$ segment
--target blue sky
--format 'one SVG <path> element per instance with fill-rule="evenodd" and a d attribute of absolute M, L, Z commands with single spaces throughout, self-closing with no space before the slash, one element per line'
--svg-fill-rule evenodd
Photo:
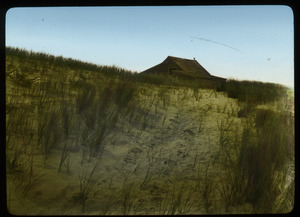
<path fill-rule="evenodd" d="M 113 65 L 139 72 L 162 62 L 168 55 L 191 59 L 195 57 L 197 61 L 213 75 L 231 78 L 254 80 L 279 83 L 290 86 L 294 86 L 294 45 L 293 12 L 288 6 L 180 6 L 156 7 L 67 7 L 27 8 L 11 8 L 6 15 L 6 45 L 41 52 L 69 57 L 102 65 Z"/>

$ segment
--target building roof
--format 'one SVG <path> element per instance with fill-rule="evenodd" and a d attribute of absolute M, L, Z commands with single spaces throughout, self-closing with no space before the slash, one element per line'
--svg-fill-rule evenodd
<path fill-rule="evenodd" d="M 188 72 L 202 74 L 204 76 L 210 76 L 209 72 L 203 67 L 194 59 L 194 60 L 187 59 L 175 57 L 172 57 L 170 56 L 166 58 L 169 58 L 173 60 L 173 61 L 177 63 L 177 64 L 183 71 Z"/>
<path fill-rule="evenodd" d="M 166 75 L 166 78 L 170 76 L 180 78 L 187 80 L 193 80 L 199 82 L 199 86 L 206 88 L 221 88 L 222 84 L 227 81 L 226 79 L 212 75 L 194 59 L 193 60 L 189 59 L 180 58 L 171 56 L 168 56 L 163 62 L 144 71 L 140 73 L 142 74 Z"/>
<path fill-rule="evenodd" d="M 143 73 L 160 74 L 164 74 L 173 75 L 196 78 L 203 78 L 212 79 L 213 76 L 209 75 L 211 74 L 195 60 L 181 58 L 170 56 L 169 56 L 161 63 L 142 72 Z"/>

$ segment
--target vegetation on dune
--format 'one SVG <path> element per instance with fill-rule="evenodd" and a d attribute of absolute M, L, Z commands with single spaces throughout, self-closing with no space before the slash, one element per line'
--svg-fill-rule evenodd
<path fill-rule="evenodd" d="M 235 207 L 250 204 L 252 213 L 285 213 L 291 211 L 294 201 L 294 115 L 287 104 L 286 88 L 277 84 L 249 81 L 229 80 L 216 90 L 205 87 L 197 81 L 148 74 L 142 75 L 114 66 L 101 66 L 76 60 L 8 47 L 6 51 L 6 164 L 8 191 L 7 205 L 10 211 L 10 196 L 15 195 L 18 200 L 37 198 L 36 203 L 50 198 L 46 192 L 35 191 L 38 186 L 42 186 L 49 176 L 57 176 L 57 180 L 70 178 L 68 185 L 69 192 L 61 196 L 52 197 L 56 206 L 64 208 L 64 214 L 95 214 L 95 210 L 101 214 L 188 214 L 227 213 L 234 212 Z M 123 158 L 116 159 L 110 151 L 125 150 Z M 211 118 L 217 119 L 215 126 L 206 127 Z M 226 99 L 226 104 L 212 104 L 222 97 Z M 170 117 L 172 107 L 180 107 L 174 116 Z M 196 109 L 197 116 L 188 116 L 191 109 Z M 109 158 L 109 165 L 102 160 Z M 54 189 L 62 189 L 58 184 Z M 209 135 L 211 128 L 216 130 Z M 212 147 L 204 149 L 205 145 Z"/>
<path fill-rule="evenodd" d="M 51 55 L 43 53 L 29 52 L 29 51 L 17 48 L 7 47 L 6 50 L 6 55 L 12 55 L 20 61 L 20 65 L 27 60 L 32 62 L 37 61 L 45 62 L 46 63 L 42 73 L 48 69 L 53 69 L 62 67 L 72 69 L 80 72 L 87 71 L 101 74 L 109 78 L 115 78 L 117 77 L 121 80 L 125 80 L 129 82 L 135 82 L 147 84 L 162 85 L 173 86 L 203 88 L 214 88 L 209 85 L 206 85 L 206 83 L 199 80 L 189 79 L 184 79 L 177 77 L 170 76 L 166 79 L 165 75 L 141 74 L 114 66 L 107 66 L 97 65 L 92 63 L 82 62 L 82 61 L 69 58 L 65 58 L 61 56 L 58 57 Z M 34 66 L 35 69 L 38 66 Z M 22 80 L 21 78 L 18 79 Z M 28 68 L 31 69 L 31 67 Z"/>
<path fill-rule="evenodd" d="M 235 98 L 242 102 L 244 102 L 252 104 L 262 104 L 271 102 L 275 102 L 281 98 L 286 97 L 287 93 L 287 88 L 282 85 L 271 83 L 267 83 L 256 81 L 251 81 L 243 80 L 241 81 L 232 79 L 227 81 L 224 87 L 224 91 L 228 94 L 228 97 Z"/>
<path fill-rule="evenodd" d="M 70 58 L 65 58 L 61 56 L 54 56 L 49 54 L 37 52 L 28 51 L 23 49 L 10 47 L 6 47 L 6 56 L 14 56 L 19 62 L 21 66 L 24 63 L 28 60 L 33 63 L 34 61 L 40 62 L 44 62 L 45 64 L 41 72 L 42 73 L 48 69 L 53 69 L 62 67 L 72 69 L 80 72 L 81 71 L 100 72 L 108 76 L 112 76 L 112 77 L 120 75 L 124 77 L 134 74 L 132 71 L 127 70 L 114 66 L 103 66 L 74 59 Z M 30 70 L 34 69 L 38 69 L 38 66 L 34 64 L 35 65 L 27 66 Z M 23 74 L 25 72 L 22 70 Z"/>
<path fill-rule="evenodd" d="M 20 61 L 20 64 L 26 60 L 35 61 L 41 61 L 47 63 L 46 66 L 53 65 L 54 68 L 65 67 L 79 71 L 89 71 L 103 74 L 106 76 L 113 78 L 117 77 L 121 80 L 125 80 L 133 82 L 145 83 L 159 85 L 178 86 L 200 88 L 214 88 L 209 86 L 200 80 L 179 78 L 170 76 L 166 77 L 165 75 L 141 74 L 114 66 L 103 66 L 85 62 L 69 58 L 65 58 L 61 56 L 57 57 L 43 53 L 31 52 L 18 48 L 6 47 L 6 55 L 12 55 Z M 217 91 L 227 91 L 228 97 L 237 98 L 240 102 L 261 103 L 266 103 L 278 100 L 279 98 L 285 96 L 287 88 L 282 85 L 272 83 L 268 83 L 256 81 L 230 79 L 225 83 L 217 87 Z M 23 80 L 26 75 L 23 71 L 29 71 L 28 70 L 22 70 L 23 73 L 16 79 Z M 34 66 L 35 69 L 38 66 Z M 8 75 L 11 72 L 7 72 Z"/>
<path fill-rule="evenodd" d="M 268 109 L 256 109 L 244 123 L 241 134 L 237 133 L 238 129 L 232 123 L 233 119 L 229 118 L 222 120 L 219 125 L 220 135 L 219 148 L 220 148 L 218 161 L 222 165 L 224 172 L 224 176 L 220 193 L 224 201 L 224 207 L 228 210 L 231 205 L 246 202 L 251 203 L 255 212 L 270 213 L 274 212 L 277 208 L 277 200 L 283 187 L 280 183 L 285 183 L 288 175 L 288 159 L 292 159 L 294 155 L 290 152 L 290 148 L 294 142 L 294 133 L 292 125 L 286 123 L 291 121 L 291 116 L 286 116 L 285 112 L 277 113 Z M 288 201 L 292 198 L 286 198 Z"/>

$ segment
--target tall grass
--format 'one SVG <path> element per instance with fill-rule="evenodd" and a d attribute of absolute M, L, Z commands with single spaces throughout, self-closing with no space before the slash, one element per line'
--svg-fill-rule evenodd
<path fill-rule="evenodd" d="M 174 180 L 174 181 L 168 190 L 166 194 L 158 204 L 158 213 L 156 214 L 165 215 L 184 215 L 191 214 L 191 209 L 194 204 L 193 203 L 194 190 L 185 182 Z"/>
<path fill-rule="evenodd" d="M 62 125 L 64 137 L 66 139 L 68 139 L 72 129 L 73 125 L 73 121 L 70 109 L 66 106 L 67 102 L 64 100 L 61 101 L 61 105 L 60 111 L 61 109 L 61 115 Z"/>
<path fill-rule="evenodd" d="M 249 179 L 248 186 L 248 191 L 247 198 L 253 205 L 255 211 L 272 212 L 276 209 L 274 202 L 278 195 L 277 185 L 284 181 L 284 175 L 286 172 L 286 168 L 288 156 L 288 148 L 293 142 L 289 136 L 293 134 L 291 125 L 286 123 L 285 117 L 277 113 L 265 110 L 258 110 L 256 114 L 256 119 L 255 119 L 257 135 L 258 140 L 253 144 L 245 144 L 249 151 L 246 152 L 248 156 L 244 157 L 250 161 L 246 163 L 247 166 L 245 167 L 245 160 L 242 164 L 242 168 L 247 172 L 245 176 Z M 276 173 L 280 173 L 283 179 L 275 180 Z M 264 123 L 262 123 L 261 113 L 263 113 Z M 278 181 L 275 184 L 274 180 Z"/>
<path fill-rule="evenodd" d="M 254 104 L 274 102 L 279 99 L 286 96 L 287 92 L 287 88 L 281 85 L 272 83 L 268 83 L 256 81 L 249 81 L 245 80 L 241 81 L 232 79 L 226 82 L 224 86 L 224 90 L 228 95 L 228 97 L 235 98 L 242 102 L 244 102 Z"/>
<path fill-rule="evenodd" d="M 117 193 L 113 192 L 113 194 L 112 192 L 108 198 L 106 198 L 104 207 L 103 208 L 101 211 L 103 215 L 106 215 L 110 213 L 112 209 L 112 208 L 116 203 L 118 199 L 119 195 Z"/>
<path fill-rule="evenodd" d="M 17 57 L 22 63 L 28 61 L 39 61 L 47 63 L 46 67 L 54 66 L 59 69 L 60 67 L 79 70 L 87 71 L 91 72 L 95 74 L 101 74 L 109 78 L 117 78 L 123 81 L 135 83 L 158 85 L 172 86 L 185 87 L 204 88 L 215 89 L 216 85 L 208 83 L 205 81 L 194 79 L 184 79 L 181 77 L 168 76 L 166 80 L 166 75 L 141 74 L 114 66 L 103 66 L 85 62 L 69 58 L 65 58 L 61 56 L 57 57 L 49 54 L 33 52 L 22 49 L 10 47 L 6 47 L 6 55 L 11 55 Z"/>
<path fill-rule="evenodd" d="M 90 195 L 95 185 L 97 180 L 94 176 L 95 171 L 98 165 L 97 163 L 96 163 L 90 172 L 86 169 L 84 167 L 84 172 L 80 174 L 79 175 L 79 192 L 75 194 L 74 195 L 73 197 L 74 203 L 78 203 L 82 205 L 82 212 L 86 211 L 85 210 L 86 202 Z"/>
<path fill-rule="evenodd" d="M 222 177 L 220 193 L 222 199 L 226 210 L 232 205 L 242 202 L 247 202 L 253 205 L 253 212 L 258 213 L 272 213 L 276 212 L 278 205 L 274 203 L 280 197 L 282 193 L 277 187 L 286 183 L 287 166 L 292 163 L 289 159 L 289 148 L 294 142 L 292 135 L 294 134 L 293 129 L 293 120 L 290 114 L 285 114 L 285 112 L 275 112 L 271 110 L 263 109 L 257 109 L 254 115 L 248 118 L 244 124 L 243 131 L 241 135 L 226 127 L 223 120 L 219 126 L 220 136 L 220 150 L 219 155 L 224 173 Z M 286 199 L 291 200 L 291 198 Z"/>
<path fill-rule="evenodd" d="M 88 83 L 86 83 L 85 88 L 80 89 L 79 94 L 78 92 L 77 103 L 77 112 L 80 114 L 86 110 L 94 103 L 96 95 L 96 88 Z"/>
<path fill-rule="evenodd" d="M 42 145 L 42 150 L 44 161 L 44 165 L 46 165 L 46 162 L 53 150 L 53 149 L 57 147 L 61 140 L 62 132 L 60 128 L 59 120 L 59 115 L 57 111 L 53 110 L 46 113 L 42 114 L 39 115 L 39 128 L 38 143 Z"/>
<path fill-rule="evenodd" d="M 206 167 L 204 174 L 204 176 L 201 181 L 199 186 L 200 188 L 198 192 L 201 199 L 201 202 L 207 214 L 211 212 L 211 210 L 215 196 L 216 183 L 214 179 L 210 176 L 209 169 L 209 163 Z"/>
<path fill-rule="evenodd" d="M 129 182 L 126 180 L 123 181 L 123 182 L 121 194 L 122 210 L 123 215 L 128 215 L 132 209 L 136 202 L 136 198 L 137 194 L 138 193 L 137 188 L 134 182 Z"/>
<path fill-rule="evenodd" d="M 154 200 L 160 214 L 190 214 L 195 210 L 204 209 L 206 213 L 212 212 L 213 206 L 220 197 L 227 213 L 232 207 L 246 202 L 252 204 L 254 213 L 288 212 L 293 204 L 293 180 L 286 184 L 291 178 L 288 173 L 289 167 L 293 162 L 294 134 L 294 120 L 292 114 L 284 111 L 274 111 L 267 109 L 256 109 L 257 104 L 274 102 L 285 96 L 285 88 L 279 85 L 257 82 L 231 80 L 217 88 L 227 92 L 228 96 L 238 99 L 242 107 L 239 114 L 225 106 L 218 106 L 217 111 L 220 118 L 217 122 L 218 140 L 214 164 L 203 161 L 205 153 L 199 143 L 192 149 L 185 149 L 183 154 L 194 152 L 193 156 L 185 155 L 184 162 L 175 154 L 165 150 L 172 140 L 166 139 L 162 147 L 157 141 L 168 123 L 172 120 L 172 128 L 176 133 L 184 124 L 181 122 L 184 110 L 180 110 L 173 119 L 169 119 L 174 114 L 167 115 L 169 106 L 173 104 L 172 93 L 176 94 L 178 104 L 191 99 L 200 102 L 204 96 L 198 89 L 205 87 L 195 81 L 157 75 L 141 75 L 113 66 L 101 66 L 66 58 L 12 48 L 6 48 L 7 66 L 6 151 L 6 162 L 7 174 L 25 198 L 44 174 L 37 174 L 35 169 L 38 161 L 37 155 L 43 158 L 45 167 L 48 159 L 59 150 L 61 154 L 57 159 L 58 173 L 65 166 L 70 177 L 70 156 L 73 151 L 82 152 L 82 166 L 95 160 L 100 160 L 111 139 L 116 140 L 118 135 L 134 137 L 145 159 L 143 163 L 139 162 L 132 173 L 128 173 L 130 166 L 120 169 L 120 174 L 132 178 L 138 177 L 143 181 L 139 184 L 126 180 L 115 189 L 111 185 L 113 174 L 108 189 L 118 192 L 119 198 L 112 193 L 103 206 L 102 214 L 109 214 L 111 210 L 119 205 L 120 211 L 125 215 L 132 214 L 142 196 L 141 190 L 148 196 L 147 191 L 152 182 L 158 183 L 159 196 Z M 79 204 L 85 213 L 87 201 L 91 198 L 97 179 L 96 174 L 98 168 L 96 164 L 93 168 L 82 167 L 79 177 L 78 191 L 73 195 L 74 203 Z M 194 123 L 193 134 L 206 132 L 206 117 L 213 105 L 209 104 L 199 112 L 199 121 Z M 186 166 L 193 170 L 187 172 L 188 178 L 196 176 L 196 181 L 191 185 L 189 180 L 181 181 L 177 172 Z M 154 140 L 151 148 L 143 149 L 152 135 Z M 210 97 L 219 97 L 216 91 L 211 91 Z M 170 86 L 183 87 L 176 92 Z M 218 173 L 218 179 L 213 173 L 212 166 Z M 139 170 L 146 165 L 143 175 Z M 244 117 L 238 122 L 234 121 L 239 117 Z M 130 159 L 126 155 L 124 162 Z M 133 161 L 137 160 L 134 154 Z M 152 91 L 154 86 L 157 91 Z M 175 179 L 170 181 L 170 176 Z"/>
<path fill-rule="evenodd" d="M 114 66 L 101 66 L 91 63 L 86 62 L 82 62 L 82 61 L 69 58 L 65 58 L 61 56 L 57 57 L 49 54 L 38 52 L 26 51 L 28 50 L 18 48 L 10 47 L 6 47 L 6 55 L 9 55 L 17 57 L 22 63 L 26 61 L 26 60 L 44 62 L 57 67 L 66 67 L 78 70 L 86 70 L 98 72 L 102 71 L 108 75 L 112 72 L 115 74 L 121 73 L 124 71 L 124 73 L 127 72 L 127 71 Z"/>

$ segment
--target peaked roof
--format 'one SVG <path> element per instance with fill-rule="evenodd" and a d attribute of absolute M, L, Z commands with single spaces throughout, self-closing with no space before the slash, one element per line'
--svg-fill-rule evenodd
<path fill-rule="evenodd" d="M 202 73 L 209 76 L 210 75 L 207 70 L 200 65 L 195 59 L 193 60 L 181 58 L 169 56 L 166 58 L 170 58 L 171 59 L 179 65 L 183 71 L 190 72 L 195 72 Z"/>
<path fill-rule="evenodd" d="M 142 73 L 161 74 L 166 74 L 173 75 L 171 74 L 189 75 L 195 77 L 193 76 L 204 78 L 210 78 L 212 77 L 208 71 L 203 67 L 194 59 L 195 60 L 181 58 L 170 56 L 169 56 L 161 63 L 142 72 Z"/>

